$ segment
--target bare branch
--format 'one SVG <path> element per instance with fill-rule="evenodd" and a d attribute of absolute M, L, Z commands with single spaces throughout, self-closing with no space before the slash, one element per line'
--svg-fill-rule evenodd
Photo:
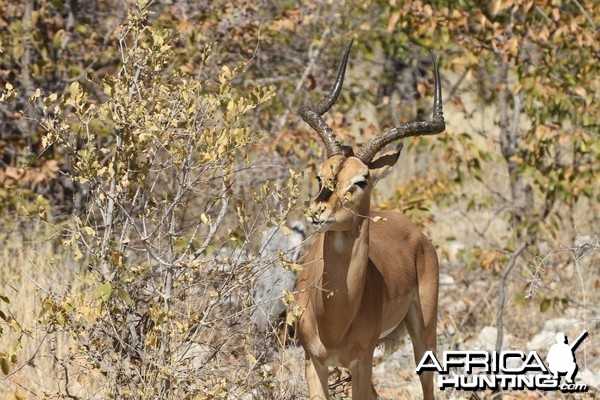
<path fill-rule="evenodd" d="M 228 205 L 230 197 L 227 191 L 227 187 L 226 182 L 224 176 L 222 179 L 222 189 L 220 198 L 221 202 L 221 208 L 217 217 L 215 221 L 211 225 L 208 233 L 203 243 L 200 247 L 191 257 L 191 261 L 195 260 L 201 255 L 205 252 L 206 248 L 210 245 L 215 236 L 219 226 L 220 226 L 227 212 Z"/>
<path fill-rule="evenodd" d="M 515 266 L 518 259 L 528 246 L 528 242 L 523 242 L 512 254 L 507 264 L 500 274 L 499 290 L 499 294 L 497 306 L 497 311 L 496 326 L 497 330 L 496 347 L 497 352 L 501 352 L 503 341 L 503 311 L 505 303 L 506 293 L 506 283 L 511 271 Z"/>

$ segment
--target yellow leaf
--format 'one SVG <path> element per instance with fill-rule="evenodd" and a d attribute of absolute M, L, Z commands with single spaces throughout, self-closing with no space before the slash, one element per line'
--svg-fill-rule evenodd
<path fill-rule="evenodd" d="M 202 213 L 200 217 L 201 220 L 203 224 L 208 224 L 209 222 L 209 220 L 206 214 L 204 213 Z"/>
<path fill-rule="evenodd" d="M 301 316 L 304 310 L 303 308 L 298 305 L 294 305 L 293 309 L 289 310 L 286 316 L 286 324 L 289 326 L 293 326 L 295 321 Z"/>
<path fill-rule="evenodd" d="M 576 87 L 574 90 L 575 93 L 585 99 L 587 95 L 587 92 L 585 88 L 580 86 L 581 87 Z"/>
<path fill-rule="evenodd" d="M 74 253 L 73 257 L 76 261 L 81 259 L 83 257 L 83 253 L 81 251 L 78 246 L 74 248 Z"/>
<path fill-rule="evenodd" d="M 297 263 L 289 262 L 284 262 L 283 267 L 288 270 L 295 272 L 299 272 L 303 270 L 303 265 Z"/>
<path fill-rule="evenodd" d="M 219 81 L 223 84 L 230 80 L 233 74 L 232 74 L 231 70 L 227 65 L 223 65 L 222 68 L 222 73 L 219 77 Z"/>
<path fill-rule="evenodd" d="M 507 45 L 507 49 L 509 53 L 512 57 L 516 57 L 518 54 L 518 38 L 515 36 L 508 41 Z"/>
<path fill-rule="evenodd" d="M 41 90 L 38 88 L 37 88 L 33 96 L 30 97 L 30 101 L 34 101 L 38 99 L 41 95 Z"/>
<path fill-rule="evenodd" d="M 15 399 L 16 400 L 26 400 L 27 398 L 23 395 L 17 392 L 18 393 L 14 393 Z"/>
<path fill-rule="evenodd" d="M 247 359 L 250 364 L 255 364 L 257 363 L 257 359 L 250 353 L 247 353 L 246 356 Z"/>
<path fill-rule="evenodd" d="M 401 15 L 402 14 L 398 11 L 394 11 L 390 16 L 388 22 L 387 29 L 386 29 L 388 33 L 389 33 L 393 32 L 396 25 Z"/>
<path fill-rule="evenodd" d="M 69 89 L 70 92 L 73 97 L 76 97 L 77 93 L 78 94 L 80 87 L 79 82 L 75 81 L 70 84 Z"/>

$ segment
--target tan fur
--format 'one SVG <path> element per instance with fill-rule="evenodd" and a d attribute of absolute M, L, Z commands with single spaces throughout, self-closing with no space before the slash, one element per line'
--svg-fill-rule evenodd
<path fill-rule="evenodd" d="M 319 174 L 325 187 L 329 187 L 332 192 L 329 196 L 321 195 L 319 202 L 313 202 L 310 207 L 310 220 L 323 230 L 304 259 L 304 267 L 297 285 L 297 301 L 304 310 L 298 321 L 299 339 L 306 353 L 306 371 L 310 399 L 328 399 L 327 386 L 328 367 L 337 365 L 349 368 L 352 375 L 352 395 L 354 399 L 367 400 L 377 398 L 371 383 L 373 352 L 383 333 L 389 332 L 384 340 L 393 345 L 399 339 L 404 325 L 412 340 L 415 358 L 418 362 L 427 349 L 435 351 L 438 291 L 438 261 L 433 245 L 408 218 L 399 212 L 377 213 L 370 211 L 370 194 L 375 183 L 386 174 L 397 161 L 399 150 L 384 155 L 367 166 L 355 157 L 333 156 L 320 167 Z M 433 375 L 422 375 L 421 382 L 425 400 L 433 398 Z M 367 185 L 363 190 L 352 183 L 360 181 L 366 176 Z"/>

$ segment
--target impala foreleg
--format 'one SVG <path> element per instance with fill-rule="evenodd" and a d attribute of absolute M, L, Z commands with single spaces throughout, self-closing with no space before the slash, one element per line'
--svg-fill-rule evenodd
<path fill-rule="evenodd" d="M 376 400 L 378 397 L 376 392 L 372 384 L 372 374 L 373 364 L 372 351 L 368 355 L 361 358 L 350 368 L 352 379 L 352 399 Z"/>
<path fill-rule="evenodd" d="M 328 392 L 328 370 L 327 366 L 320 365 L 307 354 L 305 364 L 305 370 L 309 394 L 309 400 L 326 400 L 330 399 Z"/>

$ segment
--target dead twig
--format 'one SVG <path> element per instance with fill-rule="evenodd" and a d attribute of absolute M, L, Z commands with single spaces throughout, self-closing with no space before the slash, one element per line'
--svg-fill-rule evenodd
<path fill-rule="evenodd" d="M 506 294 L 506 283 L 511 271 L 515 266 L 518 259 L 528 246 L 528 242 L 523 242 L 512 254 L 507 264 L 502 271 L 500 275 L 499 290 L 496 325 L 497 329 L 496 348 L 497 353 L 501 351 L 503 342 L 503 309 L 505 304 Z"/>

